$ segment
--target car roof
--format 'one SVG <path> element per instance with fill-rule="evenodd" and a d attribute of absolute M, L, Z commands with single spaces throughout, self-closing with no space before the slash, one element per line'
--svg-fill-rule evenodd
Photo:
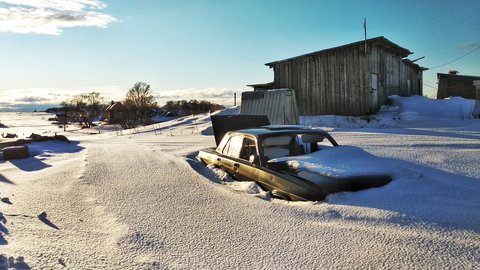
<path fill-rule="evenodd" d="M 314 129 L 304 126 L 290 126 L 286 127 L 276 126 L 266 126 L 262 127 L 249 129 L 244 129 L 235 131 L 231 131 L 227 134 L 231 135 L 236 133 L 253 135 L 258 138 L 264 138 L 274 136 L 288 135 L 301 134 L 320 134 L 325 136 L 329 136 L 328 132 L 321 129 Z"/>

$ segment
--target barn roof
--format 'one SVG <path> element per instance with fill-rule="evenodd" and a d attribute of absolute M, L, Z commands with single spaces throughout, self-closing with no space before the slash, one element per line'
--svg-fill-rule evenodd
<path fill-rule="evenodd" d="M 394 43 L 382 36 L 377 37 L 348 44 L 331 48 L 318 51 L 289 58 L 282 60 L 267 63 L 264 65 L 271 67 L 281 63 L 291 61 L 302 58 L 307 57 L 321 55 L 333 51 L 342 49 L 346 49 L 352 47 L 363 44 L 367 42 L 368 45 L 381 46 L 385 47 L 393 52 L 405 57 L 413 53 L 407 49 L 400 46 Z"/>
<path fill-rule="evenodd" d="M 438 79 L 443 78 L 453 78 L 461 80 L 480 80 L 480 76 L 464 75 L 453 74 L 437 73 L 437 77 Z"/>
<path fill-rule="evenodd" d="M 274 87 L 274 82 L 270 82 L 268 83 L 252 84 L 246 86 L 250 87 L 262 89 L 273 89 Z"/>
<path fill-rule="evenodd" d="M 112 102 L 112 104 L 108 106 L 105 110 L 106 112 L 115 111 L 113 112 L 118 111 L 116 112 L 121 111 L 125 111 L 126 109 L 124 105 L 120 102 Z"/>
<path fill-rule="evenodd" d="M 428 68 L 419 66 L 419 65 L 413 62 L 416 60 L 413 61 L 409 59 L 403 59 L 402 62 L 407 65 L 415 68 L 418 70 L 425 71 L 425 70 L 429 70 Z"/>

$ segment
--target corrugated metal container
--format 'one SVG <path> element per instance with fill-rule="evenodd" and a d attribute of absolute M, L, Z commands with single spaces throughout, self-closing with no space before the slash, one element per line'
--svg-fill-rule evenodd
<path fill-rule="evenodd" d="M 297 106 L 295 94 L 293 89 L 273 89 L 266 91 L 250 91 L 242 93 L 241 101 L 240 114 L 247 115 L 267 115 L 271 125 L 296 125 L 299 123 Z"/>

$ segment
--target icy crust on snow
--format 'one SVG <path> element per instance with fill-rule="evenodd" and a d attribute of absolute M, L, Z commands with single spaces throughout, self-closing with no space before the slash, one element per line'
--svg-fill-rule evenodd
<path fill-rule="evenodd" d="M 475 104 L 475 100 L 458 97 L 452 97 L 448 99 L 437 100 L 421 96 L 402 97 L 395 95 L 389 97 L 390 105 L 384 105 L 378 114 L 358 117 L 348 116 L 328 115 L 306 116 L 300 116 L 300 124 L 315 127 L 340 128 L 348 129 L 371 128 L 389 128 L 398 126 L 415 124 L 435 121 L 450 120 L 472 120 Z M 450 121 L 449 124 L 454 124 Z"/>
<path fill-rule="evenodd" d="M 422 96 L 402 97 L 394 95 L 389 97 L 393 108 L 398 107 L 401 118 L 405 120 L 414 120 L 430 118 L 463 119 L 472 117 L 474 112 L 475 100 L 471 99 L 465 99 L 461 97 L 453 97 L 446 99 L 432 99 Z"/>
<path fill-rule="evenodd" d="M 344 177 L 366 175 L 392 175 L 394 172 L 394 167 L 385 159 L 377 157 L 357 147 L 351 146 L 340 146 L 336 147 L 331 147 L 322 149 L 316 152 L 304 155 L 279 158 L 269 160 L 269 162 L 285 162 L 292 168 L 298 170 L 305 170 L 330 176 Z"/>
<path fill-rule="evenodd" d="M 217 115 L 236 115 L 240 114 L 240 106 L 233 106 L 231 107 L 217 112 Z"/>
<path fill-rule="evenodd" d="M 398 121 L 398 116 L 393 115 L 390 117 L 377 117 L 379 116 L 371 117 L 359 117 L 347 116 L 329 115 L 307 116 L 300 116 L 300 124 L 303 125 L 312 127 L 343 128 L 355 129 L 367 127 L 379 128 L 382 127 L 391 127 L 396 125 Z"/>

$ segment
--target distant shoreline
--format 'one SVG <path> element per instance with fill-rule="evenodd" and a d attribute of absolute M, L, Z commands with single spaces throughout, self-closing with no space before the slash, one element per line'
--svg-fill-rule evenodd
<path fill-rule="evenodd" d="M 11 112 L 44 112 L 48 109 L 51 108 L 58 108 L 62 106 L 59 104 L 3 104 L 3 106 L 0 106 L 0 113 Z"/>
<path fill-rule="evenodd" d="M 47 112 L 43 110 L 41 111 L 21 111 L 13 110 L 9 110 L 7 111 L 0 111 L 0 113 L 47 113 Z"/>

